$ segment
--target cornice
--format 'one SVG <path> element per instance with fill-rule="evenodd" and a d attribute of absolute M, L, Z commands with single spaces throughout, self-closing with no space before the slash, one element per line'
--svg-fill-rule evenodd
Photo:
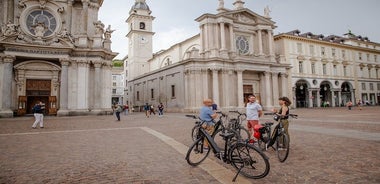
<path fill-rule="evenodd" d="M 359 50 L 368 52 L 372 52 L 380 54 L 380 50 L 377 50 L 369 48 L 365 48 L 357 46 L 350 45 L 337 43 L 327 41 L 304 37 L 296 36 L 285 34 L 274 35 L 274 41 L 277 41 L 282 39 L 286 39 L 300 41 L 311 43 L 315 43 L 323 45 L 327 45 L 335 47 L 342 47 L 348 49 Z M 380 43 L 379 46 L 380 48 Z"/>

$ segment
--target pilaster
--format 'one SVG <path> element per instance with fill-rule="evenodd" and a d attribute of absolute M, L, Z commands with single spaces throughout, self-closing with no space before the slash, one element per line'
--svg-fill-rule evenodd
<path fill-rule="evenodd" d="M 9 55 L 7 55 L 2 58 L 3 64 L 2 85 L 2 104 L 1 106 L 0 117 L 13 117 L 13 112 L 11 108 L 12 96 L 12 86 L 13 76 L 12 78 L 13 72 L 13 63 L 17 57 Z"/>

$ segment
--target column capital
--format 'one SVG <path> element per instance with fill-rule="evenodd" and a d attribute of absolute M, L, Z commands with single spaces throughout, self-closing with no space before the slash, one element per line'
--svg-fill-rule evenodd
<path fill-rule="evenodd" d="M 101 61 L 92 61 L 92 63 L 93 63 L 95 68 L 100 68 L 102 66 L 103 62 Z"/>
<path fill-rule="evenodd" d="M 12 63 L 16 60 L 16 56 L 10 55 L 6 55 L 2 57 L 2 61 L 5 63 Z"/>
<path fill-rule="evenodd" d="M 235 70 L 237 73 L 241 73 L 245 71 L 245 69 L 236 69 Z"/>
<path fill-rule="evenodd" d="M 283 77 L 287 78 L 289 75 L 286 73 L 280 72 L 280 76 Z"/>
<path fill-rule="evenodd" d="M 67 58 L 60 58 L 59 61 L 60 62 L 62 66 L 68 66 L 70 64 L 71 60 Z"/>

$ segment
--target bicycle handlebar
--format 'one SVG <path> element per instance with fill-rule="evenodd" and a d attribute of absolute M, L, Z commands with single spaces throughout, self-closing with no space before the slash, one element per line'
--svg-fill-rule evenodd
<path fill-rule="evenodd" d="M 195 119 L 200 119 L 195 115 L 184 115 L 187 117 Z"/>
<path fill-rule="evenodd" d="M 298 117 L 298 115 L 296 114 L 287 114 L 289 115 L 285 115 L 284 117 L 291 117 L 297 119 Z M 277 115 L 282 116 L 281 114 L 271 112 L 269 113 L 264 113 L 264 115 Z"/>

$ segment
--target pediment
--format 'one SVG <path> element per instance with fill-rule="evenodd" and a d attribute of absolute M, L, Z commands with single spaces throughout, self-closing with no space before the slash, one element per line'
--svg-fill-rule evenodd
<path fill-rule="evenodd" d="M 45 61 L 35 60 L 30 60 L 32 61 L 23 62 L 14 66 L 15 69 L 18 70 L 23 70 L 40 71 L 59 71 L 60 69 L 59 67 L 51 63 Z"/>
<path fill-rule="evenodd" d="M 275 26 L 275 22 L 256 13 L 248 9 L 241 9 L 243 10 L 239 10 L 228 12 L 225 13 L 228 14 L 232 17 L 235 22 L 248 24 L 261 25 L 269 25 L 274 27 Z"/>

